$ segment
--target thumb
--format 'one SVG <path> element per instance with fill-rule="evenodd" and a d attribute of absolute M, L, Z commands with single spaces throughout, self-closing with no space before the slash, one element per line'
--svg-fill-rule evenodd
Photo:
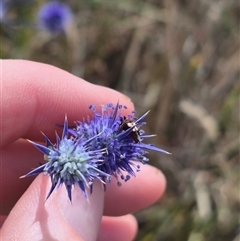
<path fill-rule="evenodd" d="M 103 209 L 104 193 L 100 184 L 95 182 L 93 194 L 89 194 L 89 200 L 87 200 L 80 189 L 76 186 L 73 191 L 72 196 L 72 203 L 68 198 L 66 189 L 63 184 L 58 190 L 53 192 L 47 201 L 45 199 L 50 189 L 51 184 L 49 177 L 40 174 L 33 182 L 11 211 L 2 228 L 0 237 L 1 236 L 3 240 L 23 240 L 27 241 L 38 240 L 64 240 L 89 241 L 96 240 L 101 220 Z"/>

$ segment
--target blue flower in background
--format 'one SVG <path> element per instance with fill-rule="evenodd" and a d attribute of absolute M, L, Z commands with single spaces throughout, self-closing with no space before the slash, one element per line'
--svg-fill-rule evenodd
<path fill-rule="evenodd" d="M 51 2 L 49 2 L 43 5 L 40 9 L 38 15 L 38 23 L 40 27 L 50 32 L 54 33 L 61 32 L 65 31 L 67 26 L 70 22 L 71 21 L 73 16 L 71 11 L 69 7 L 66 4 L 55 1 Z"/>
<path fill-rule="evenodd" d="M 102 111 L 99 114 L 96 107 L 92 105 L 89 108 L 93 111 L 94 115 L 93 119 L 87 118 L 87 120 L 77 121 L 75 129 L 68 127 L 68 122 L 66 117 L 63 127 L 62 139 L 56 133 L 56 144 L 52 144 L 50 140 L 44 135 L 46 146 L 29 141 L 43 153 L 46 163 L 31 171 L 23 177 L 29 176 L 43 172 L 51 176 L 52 185 L 47 198 L 50 196 L 54 189 L 57 189 L 61 184 L 65 184 L 70 201 L 72 197 L 72 187 L 78 185 L 81 189 L 87 198 L 87 194 L 86 187 L 92 191 L 93 180 L 100 181 L 105 187 L 106 181 L 111 182 L 110 176 L 114 176 L 118 181 L 118 185 L 121 185 L 119 177 L 124 181 L 128 181 L 131 176 L 135 176 L 136 172 L 140 171 L 140 163 L 146 164 L 149 160 L 145 155 L 147 150 L 169 154 L 169 153 L 152 145 L 143 143 L 143 140 L 154 135 L 145 135 L 141 127 L 146 123 L 142 120 L 147 116 L 148 112 L 139 118 L 134 117 L 134 111 L 126 117 L 122 115 L 122 108 L 128 108 L 118 104 L 115 106 L 111 103 L 106 106 L 101 106 Z"/>
<path fill-rule="evenodd" d="M 4 21 L 5 16 L 7 11 L 7 6 L 6 2 L 7 4 L 6 0 L 1 0 L 0 5 L 0 22 Z"/>

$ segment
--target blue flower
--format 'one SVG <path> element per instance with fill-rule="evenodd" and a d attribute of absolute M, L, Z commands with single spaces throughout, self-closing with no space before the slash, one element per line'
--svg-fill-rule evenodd
<path fill-rule="evenodd" d="M 55 1 L 51 2 L 49 2 L 43 5 L 39 11 L 38 16 L 38 23 L 40 27 L 53 33 L 65 31 L 67 26 L 71 20 L 72 18 L 72 13 L 70 9 L 66 4 Z"/>
<path fill-rule="evenodd" d="M 126 117 L 122 115 L 121 109 L 126 107 L 118 104 L 115 106 L 111 103 L 106 106 L 102 106 L 102 112 L 98 113 L 95 106 L 90 106 L 90 109 L 94 112 L 94 117 L 91 121 L 89 118 L 85 121 L 79 122 L 76 123 L 76 128 L 70 131 L 76 138 L 80 137 L 86 140 L 90 139 L 97 135 L 99 136 L 90 142 L 90 150 L 104 149 L 107 151 L 101 155 L 104 161 L 99 164 L 98 168 L 104 172 L 113 176 L 118 180 L 118 184 L 120 187 L 121 183 L 118 179 L 118 177 L 125 181 L 129 180 L 131 176 L 135 176 L 135 171 L 139 172 L 140 168 L 139 163 L 146 164 L 149 160 L 146 156 L 146 150 L 150 150 L 170 154 L 167 152 L 150 144 L 144 144 L 142 141 L 147 138 L 154 136 L 155 135 L 144 135 L 144 131 L 139 128 L 146 123 L 142 121 L 146 116 L 148 112 L 138 119 L 139 118 L 134 118 L 135 111 Z"/>
<path fill-rule="evenodd" d="M 25 177 L 41 173 L 42 172 L 46 174 L 50 175 L 52 184 L 51 188 L 46 198 L 47 200 L 55 188 L 57 189 L 60 185 L 64 183 L 66 187 L 68 194 L 69 199 L 71 200 L 71 194 L 72 188 L 76 183 L 80 187 L 87 199 L 87 194 L 86 187 L 89 188 L 92 186 L 93 180 L 98 180 L 104 183 L 102 178 L 109 180 L 110 175 L 98 169 L 99 163 L 103 162 L 102 155 L 107 150 L 103 149 L 93 150 L 89 150 L 89 143 L 99 135 L 94 136 L 88 140 L 84 140 L 81 138 L 76 139 L 69 135 L 69 131 L 67 118 L 66 117 L 63 128 L 62 139 L 56 133 L 56 145 L 52 144 L 50 140 L 43 134 L 46 142 L 46 147 L 37 143 L 30 141 L 33 145 L 43 153 L 46 163 L 35 169 L 31 171 L 27 174 L 21 177 Z"/>
<path fill-rule="evenodd" d="M 146 116 L 148 112 L 139 118 L 134 117 L 135 111 L 127 116 L 122 116 L 122 109 L 127 107 L 118 104 L 115 106 L 111 103 L 106 106 L 101 106 L 102 111 L 98 114 L 96 106 L 89 106 L 94 114 L 93 119 L 87 118 L 87 120 L 77 121 L 75 128 L 69 128 L 67 118 L 65 118 L 63 128 L 62 139 L 56 133 L 56 144 L 54 144 L 44 135 L 46 146 L 29 141 L 43 153 L 46 163 L 31 171 L 23 177 L 25 177 L 43 172 L 51 177 L 52 186 L 47 196 L 48 199 L 54 189 L 57 189 L 61 184 L 65 184 L 68 194 L 69 199 L 71 200 L 73 186 L 78 185 L 81 189 L 87 198 L 87 193 L 86 189 L 88 188 L 92 191 L 93 180 L 100 181 L 105 187 L 106 181 L 111 182 L 110 176 L 114 176 L 117 180 L 120 187 L 121 183 L 118 177 L 127 182 L 131 176 L 135 176 L 136 172 L 140 171 L 140 163 L 146 164 L 149 160 L 146 156 L 148 150 L 169 154 L 169 153 L 152 145 L 143 143 L 144 139 L 154 136 L 152 135 L 145 135 L 141 127 L 146 124 L 143 120 Z"/>
<path fill-rule="evenodd" d="M 8 9 L 7 2 L 6 0 L 1 0 L 0 7 L 0 22 L 3 22 L 5 20 L 6 14 Z"/>

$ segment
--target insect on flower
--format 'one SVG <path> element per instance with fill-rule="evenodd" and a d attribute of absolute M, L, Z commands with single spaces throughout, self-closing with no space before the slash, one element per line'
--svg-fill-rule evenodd
<path fill-rule="evenodd" d="M 126 116 L 124 116 L 120 118 L 121 123 L 119 127 L 121 128 L 119 129 L 125 130 L 125 131 L 131 128 L 133 128 L 129 135 L 131 136 L 135 143 L 137 143 L 141 142 L 141 139 L 139 130 L 135 122 L 135 121 L 127 119 Z"/>

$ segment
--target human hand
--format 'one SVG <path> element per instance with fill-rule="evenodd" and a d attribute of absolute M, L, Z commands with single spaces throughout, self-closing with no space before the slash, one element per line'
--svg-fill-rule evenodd
<path fill-rule="evenodd" d="M 43 155 L 27 142 L 24 139 L 42 142 L 43 138 L 40 131 L 46 134 L 50 139 L 54 139 L 56 124 L 62 123 L 66 112 L 70 126 L 76 120 L 80 120 L 90 114 L 88 107 L 91 103 L 97 106 L 103 104 L 119 102 L 124 105 L 128 106 L 128 112 L 133 111 L 133 105 L 128 98 L 113 90 L 104 87 L 93 85 L 57 68 L 43 64 L 19 60 L 1 60 L 2 69 L 1 88 L 1 152 L 0 156 L 1 168 L 1 174 L 0 178 L 1 186 L 0 193 L 2 222 L 3 224 L 0 235 L 3 240 L 84 240 L 88 241 L 97 240 L 101 241 L 116 240 L 127 241 L 133 239 L 137 231 L 137 224 L 135 218 L 130 214 L 148 206 L 155 202 L 163 193 L 165 188 L 165 178 L 159 170 L 148 165 L 144 165 L 134 178 L 118 187 L 113 177 L 111 184 L 107 184 L 107 189 L 105 193 L 100 184 L 96 183 L 88 202 L 79 187 L 73 188 L 72 203 L 68 199 L 65 188 L 61 187 L 51 195 L 46 202 L 45 199 L 51 185 L 49 176 L 40 175 L 19 180 L 19 176 L 23 175 L 43 162 Z"/>

